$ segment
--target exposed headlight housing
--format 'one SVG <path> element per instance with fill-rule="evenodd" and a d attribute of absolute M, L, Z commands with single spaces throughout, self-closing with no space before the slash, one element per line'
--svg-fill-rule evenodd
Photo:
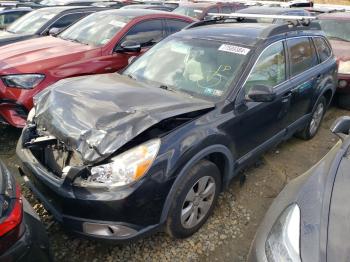
<path fill-rule="evenodd" d="M 31 89 L 35 87 L 41 83 L 41 81 L 43 81 L 45 77 L 45 75 L 39 74 L 16 74 L 14 75 L 9 75 L 1 76 L 1 78 L 4 84 L 8 87 L 26 89 Z"/>
<path fill-rule="evenodd" d="M 74 186 L 87 187 L 118 187 L 130 184 L 140 179 L 147 173 L 158 153 L 160 145 L 160 139 L 154 139 L 131 149 L 117 156 L 112 158 L 110 162 L 106 164 L 97 166 L 91 168 L 91 175 L 87 179 L 79 178 L 74 181 Z"/>
<path fill-rule="evenodd" d="M 293 262 L 301 262 L 300 253 L 300 208 L 295 203 L 284 210 L 277 220 L 275 222 L 269 234 L 265 244 L 265 249 L 267 260 L 270 262 L 288 261 Z"/>
<path fill-rule="evenodd" d="M 343 74 L 350 74 L 350 61 L 341 61 L 339 62 L 338 73 Z"/>

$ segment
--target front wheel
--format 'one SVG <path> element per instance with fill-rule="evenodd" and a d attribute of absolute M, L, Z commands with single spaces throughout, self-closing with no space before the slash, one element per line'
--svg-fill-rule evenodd
<path fill-rule="evenodd" d="M 221 178 L 219 170 L 215 164 L 207 160 L 201 160 L 191 169 L 178 187 L 169 215 L 166 226 L 167 233 L 173 237 L 178 238 L 185 238 L 190 236 L 196 232 L 206 221 L 210 215 L 217 201 L 221 186 Z"/>
<path fill-rule="evenodd" d="M 305 140 L 308 140 L 314 137 L 319 129 L 321 125 L 324 115 L 326 111 L 327 103 L 325 97 L 321 97 L 317 103 L 314 110 L 313 111 L 311 119 L 309 121 L 303 130 L 299 131 L 296 135 L 296 136 Z"/>

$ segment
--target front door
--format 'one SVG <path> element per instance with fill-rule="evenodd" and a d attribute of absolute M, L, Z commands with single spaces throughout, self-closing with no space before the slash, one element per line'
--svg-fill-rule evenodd
<path fill-rule="evenodd" d="M 121 69 L 127 66 L 135 58 L 146 51 L 155 44 L 162 40 L 165 36 L 164 24 L 162 19 L 153 19 L 140 22 L 133 26 L 122 38 L 117 45 L 111 59 L 110 72 L 113 72 Z M 121 45 L 125 41 L 134 41 L 141 44 L 141 53 L 129 52 L 117 52 Z"/>
<path fill-rule="evenodd" d="M 239 158 L 238 163 L 244 162 L 254 155 L 262 152 L 270 142 L 279 140 L 280 137 L 283 137 L 285 130 L 281 123 L 283 119 L 287 114 L 289 105 L 285 101 L 284 97 L 291 83 L 287 80 L 286 67 L 286 55 L 283 41 L 279 41 L 269 46 L 263 51 L 246 81 L 241 92 L 246 95 L 254 85 L 265 85 L 273 88 L 277 94 L 277 98 L 271 102 L 260 102 L 244 101 L 243 103 L 236 101 L 241 105 L 236 107 L 234 122 L 230 124 L 230 128 L 229 132 L 233 135 L 233 140 L 235 143 L 237 157 Z M 243 95 L 238 96 L 243 98 Z"/>

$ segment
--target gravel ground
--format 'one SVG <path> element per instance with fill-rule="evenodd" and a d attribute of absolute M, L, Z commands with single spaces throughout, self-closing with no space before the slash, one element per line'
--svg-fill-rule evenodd
<path fill-rule="evenodd" d="M 350 115 L 348 111 L 331 108 L 327 114 L 318 135 L 312 140 L 306 142 L 293 138 L 267 153 L 253 166 L 244 171 L 241 177 L 246 178 L 244 184 L 242 179 L 235 179 L 226 192 L 221 195 L 213 215 L 200 231 L 190 238 L 183 240 L 174 240 L 162 232 L 130 244 L 118 245 L 110 243 L 94 241 L 78 238 L 64 231 L 60 225 L 56 223 L 25 186 L 17 174 L 17 177 L 21 184 L 23 193 L 41 217 L 48 231 L 50 237 L 52 250 L 56 261 L 190 261 L 245 261 L 247 253 L 257 227 L 270 204 L 287 182 L 303 173 L 323 157 L 336 142 L 336 137 L 329 132 L 330 124 L 340 115 Z M 15 153 L 15 143 L 21 131 L 7 127 L 0 127 L 0 157 L 16 174 L 15 167 L 17 160 Z"/>

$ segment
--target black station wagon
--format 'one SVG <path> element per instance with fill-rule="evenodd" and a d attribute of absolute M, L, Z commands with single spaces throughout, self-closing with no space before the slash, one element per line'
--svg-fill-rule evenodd
<path fill-rule="evenodd" d="M 216 204 L 219 193 L 227 187 L 230 181 L 242 168 L 268 149 L 295 134 L 304 139 L 310 139 L 316 134 L 326 110 L 335 92 L 337 68 L 331 47 L 317 23 L 308 25 L 235 23 L 218 20 L 199 22 L 163 40 L 135 61 L 121 73 L 77 77 L 60 81 L 38 95 L 18 144 L 17 153 L 23 164 L 20 171 L 33 191 L 57 220 L 72 231 L 90 237 L 118 240 L 131 239 L 151 231 L 164 230 L 174 237 L 181 238 L 190 236 L 204 224 Z M 139 44 L 134 42 L 132 50 L 137 53 Z"/>

